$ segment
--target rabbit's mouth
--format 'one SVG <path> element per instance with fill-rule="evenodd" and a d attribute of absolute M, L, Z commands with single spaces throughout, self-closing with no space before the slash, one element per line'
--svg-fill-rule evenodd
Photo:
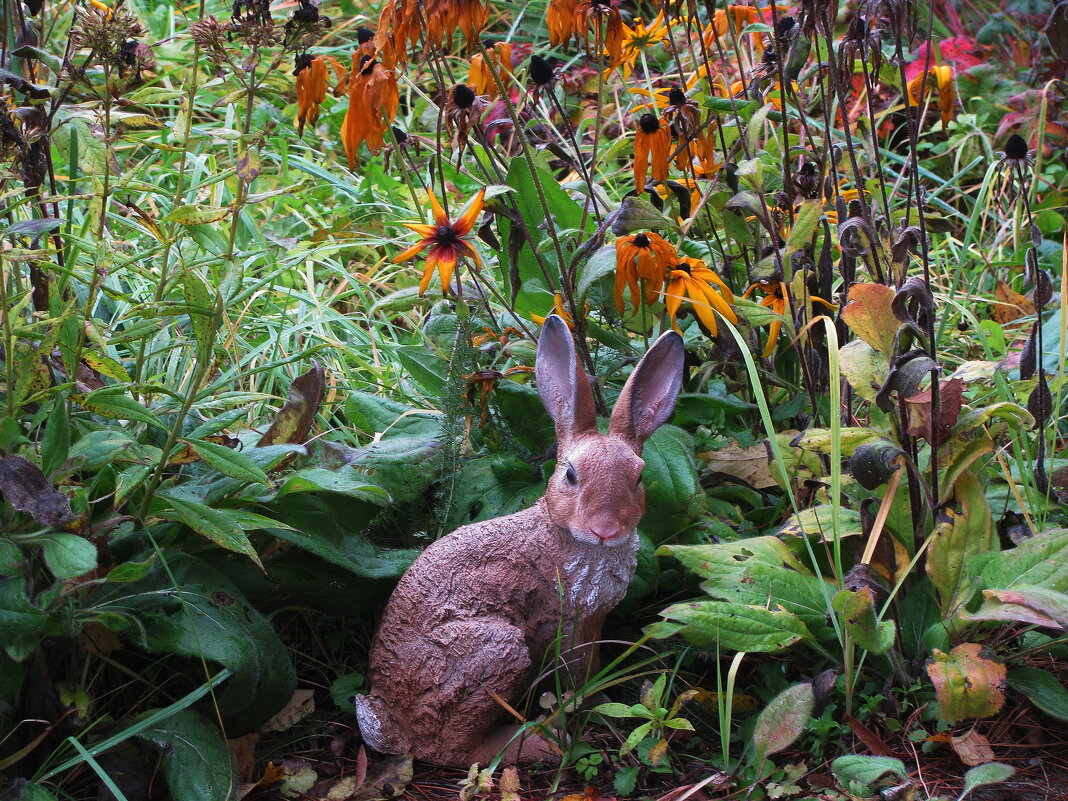
<path fill-rule="evenodd" d="M 594 546 L 601 546 L 607 548 L 614 548 L 626 545 L 632 541 L 637 529 L 629 529 L 607 536 L 603 536 L 591 530 L 572 530 L 572 536 L 578 541 L 584 544 Z"/>

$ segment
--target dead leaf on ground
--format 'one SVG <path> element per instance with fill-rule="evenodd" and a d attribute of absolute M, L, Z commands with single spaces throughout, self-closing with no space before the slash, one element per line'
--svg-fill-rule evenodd
<path fill-rule="evenodd" d="M 987 738 L 973 727 L 968 732 L 960 736 L 952 735 L 950 741 L 951 747 L 965 765 L 972 767 L 995 761 L 996 757 Z"/>
<path fill-rule="evenodd" d="M 734 442 L 719 450 L 699 453 L 698 457 L 708 465 L 711 470 L 733 476 L 746 482 L 754 488 L 761 489 L 776 486 L 776 483 L 770 472 L 768 450 L 762 442 L 744 449 Z"/>
<path fill-rule="evenodd" d="M 256 749 L 260 734 L 252 733 L 242 737 L 228 740 L 227 743 L 234 758 L 237 770 L 238 781 L 244 783 L 251 782 L 255 773 Z"/>
<path fill-rule="evenodd" d="M 265 733 L 273 731 L 285 731 L 291 728 L 309 715 L 315 710 L 314 691 L 309 689 L 297 689 L 285 707 L 261 726 L 260 732 Z"/>
<path fill-rule="evenodd" d="M 846 714 L 845 720 L 854 733 L 875 756 L 893 757 L 903 759 L 903 755 L 897 753 L 881 738 L 875 732 L 860 721 Z"/>
<path fill-rule="evenodd" d="M 587 786 L 583 793 L 574 793 L 563 797 L 562 801 L 617 801 L 615 797 L 603 796 L 596 787 L 591 786 Z"/>
<path fill-rule="evenodd" d="M 387 758 L 380 762 L 375 764 L 369 769 L 366 782 L 359 788 L 353 797 L 353 801 L 381 801 L 402 795 L 413 777 L 413 763 L 410 755 L 402 755 Z"/>
<path fill-rule="evenodd" d="M 1031 316 L 1035 314 L 1035 307 L 1031 300 L 1025 296 L 1016 292 L 1005 282 L 998 280 L 995 289 L 996 302 L 992 304 L 991 313 L 994 321 L 1002 325 L 1007 324 L 1026 316 Z"/>
<path fill-rule="evenodd" d="M 266 766 L 263 774 L 258 781 L 243 783 L 239 783 L 237 787 L 237 801 L 240 801 L 251 792 L 258 788 L 263 787 L 283 781 L 286 777 L 286 770 L 280 765 L 276 765 L 272 762 Z"/>

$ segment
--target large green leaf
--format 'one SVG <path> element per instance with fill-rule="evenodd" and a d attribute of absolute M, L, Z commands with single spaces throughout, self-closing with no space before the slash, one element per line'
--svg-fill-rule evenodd
<path fill-rule="evenodd" d="M 545 487 L 540 474 L 527 462 L 515 456 L 496 454 L 469 461 L 463 465 L 453 485 L 453 493 L 450 498 L 446 521 L 447 528 L 454 529 L 467 523 L 488 519 L 512 513 L 529 506 L 543 495 Z"/>
<path fill-rule="evenodd" d="M 432 439 L 440 437 L 442 429 L 442 416 L 434 410 L 417 410 L 383 397 L 368 393 L 353 391 L 348 394 L 345 404 L 345 414 L 354 428 L 366 435 L 386 432 L 386 436 Z"/>
<path fill-rule="evenodd" d="M 187 709 L 177 712 L 161 722 L 143 730 L 137 736 L 158 751 L 162 760 L 162 771 L 174 801 L 230 801 L 237 798 L 237 772 L 231 753 L 218 730 L 195 712 Z M 152 714 L 157 710 L 148 710 L 139 719 Z"/>
<path fill-rule="evenodd" d="M 218 698 L 229 736 L 238 736 L 253 730 L 288 702 L 295 684 L 295 674 L 286 649 L 268 620 L 252 607 L 230 579 L 193 555 L 167 550 L 163 555 L 170 573 L 157 561 L 141 581 L 103 585 L 93 596 L 88 612 L 108 613 L 109 626 L 123 619 L 133 640 L 150 651 L 179 654 L 222 664 L 235 672 Z"/>
<path fill-rule="evenodd" d="M 944 615 L 949 615 L 959 604 L 967 599 L 969 585 L 966 564 L 978 555 L 996 550 L 997 544 L 994 536 L 992 516 L 979 480 L 972 472 L 966 470 L 959 477 L 954 487 L 952 504 L 942 509 L 937 516 L 934 533 L 927 554 L 927 572 L 937 590 L 940 604 Z"/>
<path fill-rule="evenodd" d="M 374 544 L 367 539 L 363 532 L 369 522 L 380 511 L 377 507 L 358 500 L 336 496 L 318 497 L 307 494 L 289 496 L 275 506 L 273 514 L 292 528 L 286 530 L 272 529 L 273 535 L 363 578 L 398 578 L 419 553 L 417 549 L 390 550 Z"/>
<path fill-rule="evenodd" d="M 222 474 L 242 481 L 268 484 L 268 479 L 266 473 L 252 461 L 250 457 L 236 450 L 216 443 L 194 439 L 186 441 L 204 462 Z"/>
<path fill-rule="evenodd" d="M 645 464 L 642 478 L 646 495 L 647 512 L 640 527 L 655 542 L 659 543 L 675 535 L 700 515 L 700 505 L 703 495 L 697 482 L 696 461 L 693 438 L 684 430 L 672 425 L 663 425 L 646 441 L 642 454 Z"/>
<path fill-rule="evenodd" d="M 1046 714 L 1068 724 L 1068 691 L 1057 678 L 1047 671 L 1035 668 L 1019 668 L 1007 672 L 1007 683 L 1013 689 L 1025 694 L 1037 708 Z"/>
<path fill-rule="evenodd" d="M 46 563 L 56 578 L 67 579 L 81 575 L 97 567 L 97 547 L 83 537 L 68 533 L 54 532 L 34 537 L 31 541 L 42 546 L 42 550 Z"/>
<path fill-rule="evenodd" d="M 718 601 L 700 601 L 673 605 L 660 613 L 675 624 L 653 624 L 649 630 L 656 637 L 680 634 L 701 648 L 717 651 L 777 652 L 804 640 L 812 640 L 812 636 L 801 620 L 791 612 L 770 610 L 759 606 L 750 606 Z"/>
<path fill-rule="evenodd" d="M 1000 589 L 1023 585 L 1040 587 L 1060 592 L 1068 592 L 1068 529 L 1058 529 L 1041 533 L 1025 540 L 1012 549 L 998 553 L 987 553 L 976 556 L 971 565 L 969 572 L 976 577 L 976 583 L 979 587 Z"/>
<path fill-rule="evenodd" d="M 871 589 L 865 586 L 856 591 L 843 590 L 837 594 L 833 600 L 833 608 L 841 615 L 845 628 L 860 647 L 874 654 L 883 654 L 893 645 L 895 637 L 895 623 L 889 620 L 879 621 Z"/>
<path fill-rule="evenodd" d="M 161 497 L 171 508 L 160 511 L 163 518 L 180 522 L 223 548 L 246 555 L 259 565 L 260 560 L 246 533 L 241 521 L 232 510 L 216 509 L 196 501 L 169 495 Z"/>

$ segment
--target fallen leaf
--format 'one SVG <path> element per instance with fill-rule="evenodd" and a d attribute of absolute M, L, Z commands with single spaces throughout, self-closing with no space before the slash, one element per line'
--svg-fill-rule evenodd
<path fill-rule="evenodd" d="M 256 747 L 260 734 L 252 733 L 242 737 L 228 740 L 227 744 L 235 761 L 239 782 L 251 782 L 255 773 Z"/>
<path fill-rule="evenodd" d="M 775 486 L 776 483 L 770 472 L 768 450 L 763 443 L 742 449 L 735 441 L 716 451 L 697 453 L 698 457 L 708 465 L 711 470 L 733 476 L 747 482 L 750 486 L 759 489 Z"/>
<path fill-rule="evenodd" d="M 854 733 L 875 756 L 885 756 L 904 759 L 903 755 L 896 753 L 888 744 L 866 725 L 849 715 L 845 715 L 845 720 Z"/>
<path fill-rule="evenodd" d="M 501 801 L 522 801 L 519 794 L 520 788 L 520 781 L 518 772 L 515 767 L 507 767 L 504 770 L 498 784 L 501 795 Z"/>
<path fill-rule="evenodd" d="M 991 309 L 991 315 L 996 322 L 1002 325 L 1007 324 L 1026 316 L 1033 316 L 1035 312 L 1034 304 L 1025 296 L 1016 292 L 1006 283 L 999 280 L 995 288 L 995 297 L 997 302 L 993 303 Z"/>
<path fill-rule="evenodd" d="M 309 715 L 315 710 L 314 691 L 309 689 L 297 689 L 285 707 L 260 727 L 260 732 L 265 733 L 275 731 L 285 731 L 291 728 Z"/>
<path fill-rule="evenodd" d="M 259 780 L 254 782 L 238 783 L 237 788 L 237 801 L 240 801 L 251 792 L 259 787 L 263 787 L 283 781 L 286 777 L 286 770 L 280 765 L 276 765 L 272 762 L 266 766 L 263 774 Z"/>
<path fill-rule="evenodd" d="M 401 795 L 413 777 L 413 763 L 410 755 L 402 755 L 388 758 L 376 764 L 369 770 L 366 782 L 359 788 L 353 797 L 354 801 L 381 801 Z"/>
<path fill-rule="evenodd" d="M 951 747 L 965 765 L 972 767 L 994 761 L 996 757 L 987 738 L 973 727 L 965 734 L 960 736 L 952 735 L 950 741 Z"/>

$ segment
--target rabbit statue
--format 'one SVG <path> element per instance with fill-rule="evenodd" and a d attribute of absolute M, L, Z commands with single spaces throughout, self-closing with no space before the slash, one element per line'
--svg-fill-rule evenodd
<path fill-rule="evenodd" d="M 529 508 L 513 514 L 463 526 L 429 546 L 404 574 L 385 609 L 369 659 L 370 692 L 356 697 L 356 713 L 362 738 L 374 750 L 391 754 L 412 753 L 416 759 L 463 769 L 476 762 L 486 764 L 503 751 L 505 764 L 535 761 L 559 762 L 559 753 L 534 734 L 516 738 L 517 727 L 503 725 L 507 714 L 500 701 L 517 704 L 541 667 L 551 667 L 556 648 L 581 683 L 596 666 L 596 649 L 605 617 L 623 598 L 636 567 L 637 529 L 645 507 L 641 453 L 645 440 L 671 416 L 682 381 L 684 349 L 681 337 L 671 330 L 660 337 L 634 369 L 615 406 L 606 434 L 599 433 L 591 387 L 577 359 L 571 333 L 562 318 L 554 315 L 547 318 L 539 338 L 535 374 L 538 391 L 555 425 L 558 442 L 557 463 L 544 496 Z"/>

